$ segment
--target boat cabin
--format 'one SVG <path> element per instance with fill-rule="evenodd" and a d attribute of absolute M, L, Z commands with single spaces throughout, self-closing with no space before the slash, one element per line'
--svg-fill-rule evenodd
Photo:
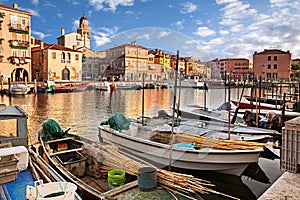
<path fill-rule="evenodd" d="M 0 104 L 0 143 L 2 144 L 7 143 L 11 143 L 13 147 L 14 146 L 23 146 L 28 147 L 28 133 L 27 122 L 28 116 L 26 112 L 21 108 L 17 106 L 7 106 L 4 104 Z M 11 128 L 15 126 L 15 129 Z"/>

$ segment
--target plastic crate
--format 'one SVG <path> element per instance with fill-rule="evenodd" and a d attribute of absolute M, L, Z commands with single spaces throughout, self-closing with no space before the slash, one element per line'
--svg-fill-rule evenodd
<path fill-rule="evenodd" d="M 290 172 L 297 173 L 300 169 L 300 119 L 298 116 L 297 118 L 290 120 L 286 122 L 282 132 L 282 141 L 281 162 L 281 167 L 282 169 Z"/>
<path fill-rule="evenodd" d="M 2 184 L 14 181 L 17 179 L 19 171 L 18 169 L 10 171 L 5 171 L 0 173 L 0 184 Z"/>

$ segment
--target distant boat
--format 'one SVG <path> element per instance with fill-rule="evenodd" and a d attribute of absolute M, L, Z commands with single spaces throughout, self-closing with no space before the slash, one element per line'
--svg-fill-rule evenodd
<path fill-rule="evenodd" d="M 12 86 L 10 90 L 10 93 L 13 95 L 25 95 L 29 93 L 31 89 L 30 88 L 30 87 L 24 84 L 16 84 L 12 85 Z"/>
<path fill-rule="evenodd" d="M 76 92 L 83 91 L 87 90 L 88 84 L 89 83 L 77 83 L 61 84 L 57 84 L 53 82 L 53 83 L 48 82 L 47 84 L 37 86 L 37 92 L 40 93 L 61 93 Z"/>
<path fill-rule="evenodd" d="M 128 82 L 119 82 L 115 84 L 117 85 L 115 86 L 119 89 L 124 90 L 138 90 L 142 88 L 142 84 L 140 83 L 130 82 L 126 83 Z"/>
<path fill-rule="evenodd" d="M 116 87 L 114 83 L 110 83 L 106 81 L 98 83 L 95 85 L 95 89 L 97 90 L 104 91 L 114 91 L 112 90 L 116 89 Z"/>

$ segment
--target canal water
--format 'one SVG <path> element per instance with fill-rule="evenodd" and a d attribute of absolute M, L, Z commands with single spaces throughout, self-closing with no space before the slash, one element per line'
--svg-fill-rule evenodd
<path fill-rule="evenodd" d="M 0 96 L 0 103 L 8 105 L 18 105 L 28 113 L 28 126 L 31 143 L 35 142 L 37 133 L 41 128 L 42 123 L 47 119 L 51 118 L 57 121 L 63 129 L 71 128 L 70 132 L 79 134 L 97 140 L 98 129 L 97 128 L 100 122 L 107 120 L 110 115 L 119 112 L 130 118 L 136 118 L 142 115 L 142 103 L 144 98 L 144 116 L 153 116 L 157 115 L 158 110 L 165 110 L 172 115 L 172 107 L 174 99 L 182 105 L 196 104 L 212 108 L 216 108 L 226 101 L 229 96 L 228 91 L 225 93 L 224 89 L 211 89 L 207 91 L 189 88 L 177 89 L 176 96 L 173 88 L 171 89 L 152 89 L 142 90 L 124 90 L 118 89 L 112 92 L 89 90 L 84 92 L 68 93 L 46 94 L 34 94 L 14 96 L 10 98 L 6 95 Z M 214 189 L 239 198 L 249 200 L 258 198 L 282 173 L 278 159 L 273 160 L 260 158 L 259 165 L 249 169 L 245 175 L 238 177 L 206 172 L 188 172 L 196 176 L 210 181 L 217 185 Z M 230 89 L 230 99 L 239 99 L 242 88 Z M 229 199 L 224 197 L 213 195 L 205 195 L 203 199 Z M 248 88 L 243 94 L 249 94 Z M 0 126 L 0 133 L 2 128 Z"/>

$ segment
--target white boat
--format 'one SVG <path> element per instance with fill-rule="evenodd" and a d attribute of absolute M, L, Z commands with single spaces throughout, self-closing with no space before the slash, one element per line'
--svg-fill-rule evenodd
<path fill-rule="evenodd" d="M 14 95 L 25 95 L 29 93 L 30 91 L 30 87 L 24 84 L 15 84 L 14 86 L 13 84 L 10 90 L 10 93 Z"/>
<path fill-rule="evenodd" d="M 112 86 L 113 83 L 110 83 L 106 81 L 105 82 L 101 82 L 95 85 L 95 89 L 97 90 L 104 91 L 110 91 L 116 88 L 114 87 L 116 86 Z"/>
<path fill-rule="evenodd" d="M 217 109 L 217 110 L 208 109 L 197 105 L 184 105 L 180 107 L 180 116 L 183 118 L 188 118 L 202 120 L 214 121 L 223 122 L 228 122 L 228 111 L 226 110 Z M 235 122 L 239 123 L 244 121 L 242 117 L 238 115 L 236 118 Z M 234 113 L 232 110 L 230 121 L 233 117 Z"/>
<path fill-rule="evenodd" d="M 216 149 L 208 147 L 202 147 L 198 149 L 192 148 L 184 148 L 174 145 L 171 152 L 171 145 L 150 140 L 150 131 L 148 127 L 136 126 L 128 131 L 117 131 L 106 125 L 101 125 L 98 127 L 99 131 L 99 140 L 103 142 L 115 145 L 133 154 L 149 161 L 152 161 L 154 165 L 161 167 L 167 167 L 170 163 L 172 167 L 184 169 L 199 170 L 205 170 L 240 176 L 249 164 L 258 161 L 259 154 L 263 152 L 263 148 L 259 148 L 246 150 L 228 150 Z"/>

